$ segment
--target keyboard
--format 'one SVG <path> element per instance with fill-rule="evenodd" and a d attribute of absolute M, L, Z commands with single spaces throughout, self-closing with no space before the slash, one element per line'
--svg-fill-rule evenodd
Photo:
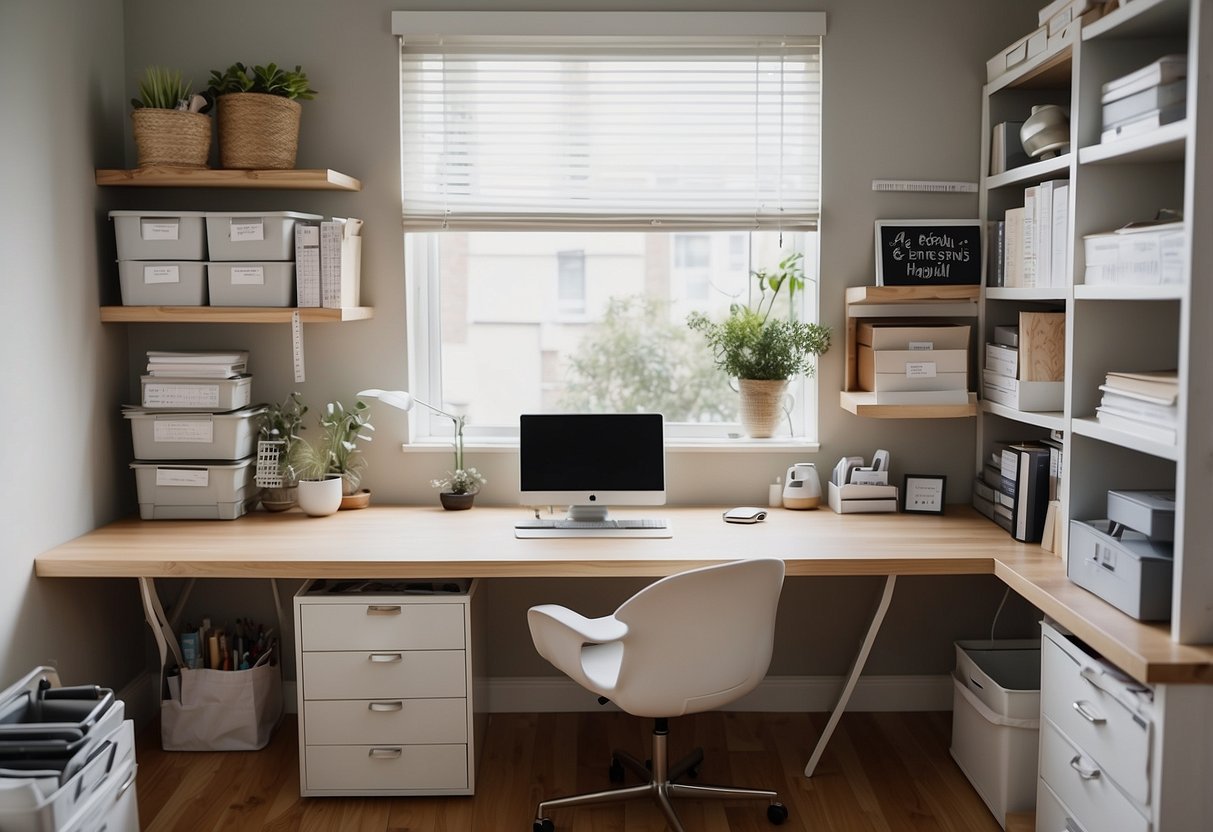
<path fill-rule="evenodd" d="M 515 526 L 515 538 L 567 538 L 590 537 L 625 538 L 667 538 L 673 536 L 668 522 L 664 517 L 597 521 L 557 519 L 542 519 L 519 522 Z"/>

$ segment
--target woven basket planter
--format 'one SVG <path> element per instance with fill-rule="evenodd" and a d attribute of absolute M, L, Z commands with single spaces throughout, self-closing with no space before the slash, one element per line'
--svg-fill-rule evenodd
<path fill-rule="evenodd" d="M 788 380 L 761 380 L 739 379 L 741 420 L 746 434 L 752 438 L 767 438 L 773 436 L 783 411 L 783 406 L 788 384 Z"/>
<path fill-rule="evenodd" d="M 209 116 L 185 111 L 153 108 L 136 108 L 131 114 L 134 138 L 137 150 L 137 163 L 140 168 L 152 166 L 172 166 L 202 169 L 207 167 L 211 136 L 211 120 Z"/>
<path fill-rule="evenodd" d="M 217 97 L 220 166 L 227 169 L 290 169 L 295 168 L 301 108 L 299 102 L 279 96 L 256 93 L 235 93 Z"/>

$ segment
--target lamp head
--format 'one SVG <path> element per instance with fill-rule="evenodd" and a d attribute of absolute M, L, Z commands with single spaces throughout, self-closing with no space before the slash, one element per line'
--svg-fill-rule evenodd
<path fill-rule="evenodd" d="M 416 401 L 407 391 L 393 390 L 369 389 L 358 393 L 358 397 L 365 397 L 376 398 L 386 404 L 404 411 L 411 411 Z"/>

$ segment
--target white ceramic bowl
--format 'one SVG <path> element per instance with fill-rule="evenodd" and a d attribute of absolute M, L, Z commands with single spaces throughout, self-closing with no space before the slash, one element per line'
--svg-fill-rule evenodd
<path fill-rule="evenodd" d="M 1032 106 L 1032 113 L 1022 126 L 1020 132 L 1020 137 L 1025 153 L 1030 157 L 1036 159 L 1047 159 L 1068 151 L 1070 140 L 1070 125 L 1068 115 L 1064 109 L 1057 105 L 1049 104 Z"/>

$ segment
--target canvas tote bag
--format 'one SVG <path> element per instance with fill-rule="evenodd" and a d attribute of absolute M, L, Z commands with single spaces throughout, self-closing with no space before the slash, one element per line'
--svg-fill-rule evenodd
<path fill-rule="evenodd" d="M 260 749 L 266 746 L 283 713 L 281 666 L 270 648 L 250 669 L 229 671 L 187 668 L 172 627 L 155 592 L 141 581 L 145 608 L 154 613 L 155 623 L 150 620 L 161 658 L 161 694 L 163 698 L 167 671 L 176 665 L 180 675 L 167 678 L 168 697 L 161 700 L 161 724 L 162 746 L 165 750 L 231 751 Z M 279 623 L 283 619 L 277 584 L 273 581 L 272 586 Z"/>

